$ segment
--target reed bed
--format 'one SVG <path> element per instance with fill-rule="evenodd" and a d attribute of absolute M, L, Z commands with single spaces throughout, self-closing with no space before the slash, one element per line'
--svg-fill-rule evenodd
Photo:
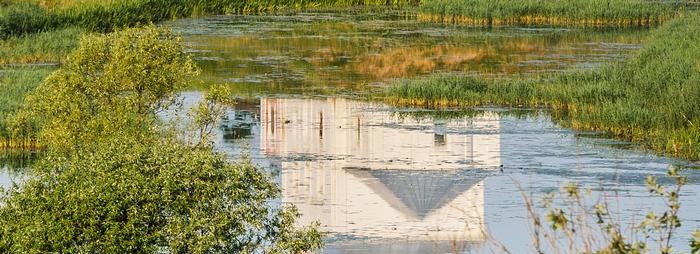
<path fill-rule="evenodd" d="M 267 14 L 285 10 L 294 10 L 312 8 L 362 6 L 382 6 L 387 5 L 394 6 L 417 5 L 419 1 L 413 0 L 236 0 L 182 0 L 178 1 L 166 0 L 110 0 L 106 1 L 94 0 L 5 0 L 5 6 L 0 11 L 0 39 L 30 33 L 53 30 L 66 27 L 77 26 L 96 32 L 111 32 L 118 28 L 130 27 L 178 18 L 206 15 L 225 14 Z"/>
<path fill-rule="evenodd" d="M 491 0 L 434 0 L 425 2 L 422 6 L 418 19 L 426 21 L 477 26 L 500 26 L 515 25 L 538 26 L 548 25 L 557 26 L 595 27 L 644 27 L 657 25 L 672 18 L 678 14 L 683 5 L 676 3 L 665 3 L 657 1 L 637 0 Z"/>
<path fill-rule="evenodd" d="M 13 133 L 9 127 L 11 117 L 21 106 L 26 95 L 35 89 L 52 70 L 48 68 L 23 68 L 19 69 L 13 69 L 0 72 L 0 102 L 0 149 L 25 149 L 23 150 L 33 149 L 38 147 L 35 141 L 31 139 L 27 139 L 20 137 L 22 133 Z"/>
<path fill-rule="evenodd" d="M 68 28 L 59 30 L 26 35 L 18 37 L 12 37 L 5 40 L 0 40 L 0 66 L 7 65 L 47 64 L 58 64 L 70 52 L 77 47 L 78 38 L 85 32 L 81 29 L 75 28 Z"/>
<path fill-rule="evenodd" d="M 432 107 L 497 105 L 517 107 L 551 107 L 553 114 L 567 119 L 566 125 L 575 129 L 605 131 L 618 138 L 639 142 L 659 152 L 685 159 L 700 160 L 700 73 L 700 13 L 690 13 L 669 22 L 653 32 L 646 45 L 631 59 L 625 62 L 608 65 L 599 70 L 557 75 L 527 79 L 483 79 L 476 77 L 454 76 L 442 76 L 418 80 L 405 80 L 387 89 L 385 100 L 396 104 Z"/>

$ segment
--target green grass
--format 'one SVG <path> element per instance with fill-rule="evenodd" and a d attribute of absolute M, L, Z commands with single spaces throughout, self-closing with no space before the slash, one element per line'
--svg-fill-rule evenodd
<path fill-rule="evenodd" d="M 564 116 L 571 121 L 567 124 L 576 129 L 605 131 L 618 138 L 640 142 L 659 152 L 682 158 L 696 160 L 700 159 L 700 83 L 700 13 L 690 13 L 673 20 L 654 31 L 641 51 L 628 61 L 607 66 L 600 70 L 557 75 L 535 79 L 503 79 L 489 80 L 471 77 L 442 76 L 419 80 L 408 80 L 400 82 L 387 90 L 385 100 L 399 104 L 432 107 L 494 105 L 525 107 L 548 107 L 553 109 L 553 114 Z"/>
<path fill-rule="evenodd" d="M 0 99 L 0 149 L 17 148 L 27 148 L 33 144 L 28 140 L 11 140 L 11 132 L 8 126 L 8 117 L 16 112 L 22 104 L 26 95 L 40 85 L 44 78 L 50 74 L 53 69 L 45 68 L 23 68 L 19 69 L 13 69 L 0 72 Z"/>
<path fill-rule="evenodd" d="M 77 47 L 78 40 L 84 32 L 82 29 L 74 28 L 68 28 L 59 30 L 26 35 L 18 37 L 12 37 L 4 40 L 0 40 L 0 66 L 5 65 L 56 63 L 60 63 L 65 56 Z"/>
<path fill-rule="evenodd" d="M 425 20 L 450 23 L 457 23 L 481 26 L 516 25 L 546 25 L 569 26 L 613 26 L 617 27 L 646 26 L 656 25 L 676 15 L 682 5 L 657 1 L 637 0 L 433 0 L 426 2 L 422 5 L 420 19 Z"/>
<path fill-rule="evenodd" d="M 4 39 L 29 33 L 34 33 L 46 30 L 52 30 L 59 25 L 59 20 L 54 14 L 50 13 L 36 4 L 25 1 L 16 1 L 0 0 L 0 28 L 0 39 Z"/>
<path fill-rule="evenodd" d="M 247 0 L 182 0 L 178 1 L 168 0 L 112 0 L 108 1 L 88 0 L 5 0 L 5 6 L 0 11 L 0 38 L 4 38 L 43 31 L 48 31 L 66 27 L 75 26 L 98 32 L 109 32 L 119 28 L 129 27 L 148 24 L 177 18 L 219 14 L 261 14 L 272 13 L 283 10 L 329 7 L 345 7 L 362 5 L 373 6 L 385 5 L 400 6 L 404 5 L 417 4 L 417 0 Z"/>

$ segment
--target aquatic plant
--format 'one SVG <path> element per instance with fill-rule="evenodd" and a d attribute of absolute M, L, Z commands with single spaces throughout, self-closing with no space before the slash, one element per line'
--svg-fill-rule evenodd
<path fill-rule="evenodd" d="M 58 64 L 67 55 L 77 47 L 78 40 L 84 32 L 82 29 L 74 28 L 68 28 L 59 30 L 44 32 L 16 37 L 11 37 L 4 40 L 0 40 L 0 66 L 5 65 L 42 64 Z"/>
<path fill-rule="evenodd" d="M 36 144 L 33 139 L 17 138 L 13 139 L 11 130 L 8 123 L 9 118 L 19 110 L 24 102 L 25 96 L 35 89 L 43 80 L 47 76 L 51 73 L 52 69 L 48 68 L 40 68 L 23 68 L 6 70 L 0 73 L 0 102 L 0 149 L 30 149 L 35 148 Z"/>
<path fill-rule="evenodd" d="M 700 118 L 700 88 L 697 84 L 700 78 L 700 13 L 689 13 L 669 22 L 653 32 L 646 45 L 631 59 L 625 62 L 608 65 L 599 70 L 555 75 L 532 79 L 484 79 L 476 77 L 444 76 L 418 80 L 406 80 L 388 88 L 386 100 L 393 103 L 434 107 L 443 106 L 462 106 L 495 105 L 522 107 L 546 107 L 554 109 L 553 114 L 566 116 L 569 126 L 576 129 L 605 131 L 616 137 L 641 143 L 661 153 L 688 159 L 700 160 L 700 129 L 696 124 Z"/>
<path fill-rule="evenodd" d="M 675 16 L 681 6 L 677 4 L 639 0 L 568 0 L 564 1 L 540 0 L 526 0 L 522 1 L 504 0 L 436 0 L 425 2 L 421 7 L 420 20 L 481 26 L 526 25 L 584 26 L 592 26 L 596 27 L 605 26 L 623 27 L 644 26 L 651 26 L 659 24 Z"/>
<path fill-rule="evenodd" d="M 238 1 L 222 0 L 185 0 L 181 1 L 161 0 L 112 0 L 108 1 L 88 0 L 19 0 L 11 3 L 0 11 L 0 39 L 23 34 L 44 31 L 73 26 L 78 26 L 95 32 L 109 32 L 119 28 L 150 24 L 170 19 L 205 15 L 228 14 L 260 14 L 273 13 L 283 10 L 295 10 L 311 8 L 332 7 L 344 7 L 364 5 L 382 6 L 386 5 L 395 6 L 418 4 L 415 0 L 251 0 Z"/>
<path fill-rule="evenodd" d="M 248 160 L 231 163 L 225 155 L 214 152 L 208 141 L 190 145 L 180 131 L 163 126 L 156 114 L 174 104 L 177 89 L 185 86 L 197 73 L 179 38 L 166 30 L 150 26 L 142 29 L 129 29 L 109 35 L 92 35 L 84 37 L 65 65 L 55 72 L 28 97 L 29 102 L 15 116 L 15 127 L 22 131 L 28 130 L 23 122 L 36 123 L 36 129 L 24 135 L 37 136 L 46 146 L 46 154 L 32 168 L 32 172 L 20 186 L 15 186 L 0 195 L 0 253 L 70 252 L 149 253 L 299 253 L 318 249 L 322 244 L 317 225 L 301 228 L 293 224 L 299 213 L 292 207 L 272 205 L 269 200 L 278 197 L 280 192 L 268 173 L 256 167 Z M 217 91 L 206 97 L 216 102 L 225 101 L 226 91 Z M 217 117 L 203 117 L 195 125 L 216 126 Z M 200 115 L 213 113 L 200 111 Z"/>

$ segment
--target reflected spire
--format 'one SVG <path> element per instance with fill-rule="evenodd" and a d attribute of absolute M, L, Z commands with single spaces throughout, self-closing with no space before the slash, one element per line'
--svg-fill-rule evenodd
<path fill-rule="evenodd" d="M 395 208 L 403 210 L 404 207 L 410 209 L 410 213 L 406 213 L 407 216 L 415 217 L 418 219 L 423 219 L 430 213 L 441 208 L 450 203 L 457 197 L 482 181 L 484 177 L 479 175 L 469 178 L 465 178 L 464 173 L 455 172 L 433 171 L 395 171 L 373 170 L 360 170 L 355 169 L 347 171 L 356 177 L 368 180 L 377 180 L 381 184 L 383 188 L 373 185 L 369 185 L 376 193 L 390 203 L 400 200 L 401 204 L 390 204 Z"/>

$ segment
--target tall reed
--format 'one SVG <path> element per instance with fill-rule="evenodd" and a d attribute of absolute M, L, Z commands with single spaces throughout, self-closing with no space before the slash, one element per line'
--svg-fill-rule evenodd
<path fill-rule="evenodd" d="M 560 1 L 548 0 L 434 0 L 425 2 L 422 6 L 419 19 L 438 22 L 453 23 L 482 26 L 521 25 L 589 26 L 609 26 L 620 27 L 651 26 L 659 24 L 675 16 L 682 5 L 655 1 L 637 0 L 566 0 Z"/>
<path fill-rule="evenodd" d="M 324 7 L 375 6 L 393 6 L 418 5 L 418 0 L 235 0 L 182 0 L 178 1 L 168 0 L 111 0 L 107 1 L 91 0 L 16 0 L 0 11 L 0 38 L 51 30 L 64 27 L 75 26 L 83 27 L 92 31 L 107 32 L 120 28 L 147 24 L 177 18 L 205 15 L 226 14 L 266 14 L 288 9 L 300 9 Z"/>
<path fill-rule="evenodd" d="M 12 37 L 5 40 L 0 40 L 0 66 L 7 65 L 41 64 L 52 63 L 58 63 L 69 53 L 76 48 L 79 37 L 84 33 L 83 29 L 73 28 L 68 28 L 59 30 L 26 35 L 17 37 Z"/>
<path fill-rule="evenodd" d="M 12 132 L 8 126 L 11 116 L 19 109 L 23 102 L 26 95 L 35 89 L 52 70 L 47 68 L 23 68 L 19 69 L 13 69 L 0 72 L 0 149 L 13 149 L 18 148 L 22 149 L 29 148 L 33 148 L 37 145 L 31 140 L 17 139 L 13 138 Z"/>

